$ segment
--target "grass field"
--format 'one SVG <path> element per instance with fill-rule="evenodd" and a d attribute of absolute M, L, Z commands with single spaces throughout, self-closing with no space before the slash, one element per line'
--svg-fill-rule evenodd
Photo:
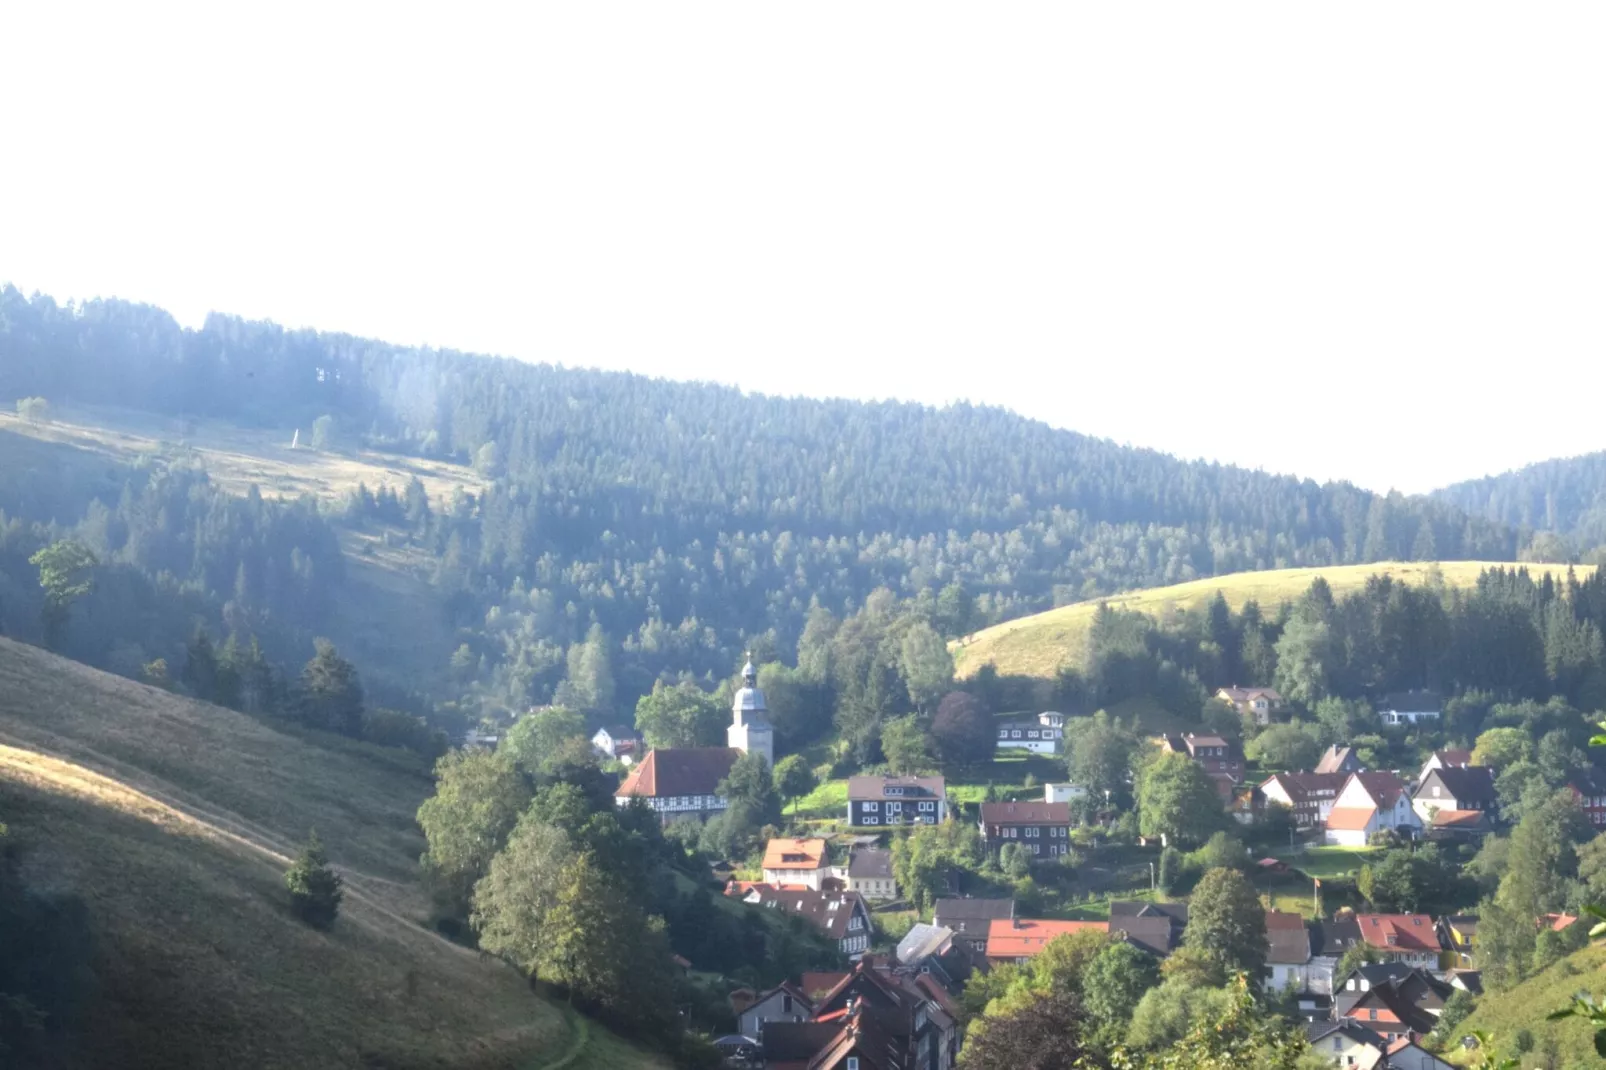
<path fill-rule="evenodd" d="M 1317 576 L 1325 577 L 1337 595 L 1363 587 L 1369 576 L 1383 573 L 1413 584 L 1423 584 L 1435 568 L 1447 584 L 1460 587 L 1470 586 L 1484 569 L 1500 564 L 1491 562 L 1384 562 L 1360 565 L 1276 570 L 1234 574 L 1081 602 L 996 625 L 951 645 L 959 677 L 969 677 L 989 663 L 1001 674 L 1048 678 L 1062 666 L 1084 667 L 1090 625 L 1099 604 L 1143 611 L 1163 620 L 1179 612 L 1204 606 L 1219 589 L 1235 610 L 1252 599 L 1268 610 L 1283 602 L 1297 598 Z M 1565 572 L 1567 566 L 1527 565 L 1530 571 Z M 1576 566 L 1580 576 L 1593 572 L 1593 566 Z"/>
<path fill-rule="evenodd" d="M 0 413 L 0 437 L 8 454 L 41 458 L 49 454 L 79 458 L 82 464 L 101 459 L 128 464 L 148 457 L 191 458 L 200 462 L 217 485 L 239 494 L 255 483 L 265 497 L 295 498 L 307 493 L 326 500 L 341 500 L 362 482 L 372 491 L 385 483 L 400 491 L 416 475 L 432 499 L 449 498 L 456 488 L 477 492 L 484 483 L 471 469 L 442 462 L 357 449 L 327 452 L 290 448 L 295 428 L 254 430 L 216 421 L 180 421 L 145 413 L 98 409 L 66 411 L 48 422 L 30 423 L 12 414 Z M 300 428 L 303 445 L 310 439 L 310 428 Z"/>
<path fill-rule="evenodd" d="M 1464 1036 L 1476 1030 L 1489 1032 L 1497 1049 L 1507 1056 L 1516 1054 L 1514 1039 L 1519 1030 L 1529 1029 L 1535 1041 L 1533 1052 L 1520 1058 L 1523 1070 L 1555 1064 L 1565 1068 L 1602 1066 L 1602 1061 L 1593 1048 L 1591 1027 L 1578 1016 L 1555 1022 L 1546 1022 L 1546 1015 L 1569 1005 L 1574 993 L 1588 991 L 1598 998 L 1606 997 L 1606 944 L 1584 949 L 1557 963 L 1509 991 L 1482 997 L 1476 1010 L 1457 1031 Z M 1478 1054 L 1453 1046 L 1443 1057 L 1459 1065 L 1474 1065 Z M 1553 1037 L 1561 1061 L 1548 1065 L 1542 1057 L 1547 1040 Z"/>
<path fill-rule="evenodd" d="M 1293 853 L 1282 849 L 1272 854 L 1308 876 L 1323 879 L 1352 876 L 1358 873 L 1360 868 L 1382 850 L 1377 848 L 1309 847 Z"/>
<path fill-rule="evenodd" d="M 422 842 L 411 818 L 430 782 L 278 733 L 250 718 L 125 681 L 0 639 L 0 810 L 28 880 L 38 891 L 81 898 L 88 912 L 96 987 L 77 1038 L 76 1066 L 461 1067 L 536 1070 L 574 1052 L 573 1066 L 642 1069 L 664 1065 L 590 1027 L 584 1039 L 559 1009 L 536 998 L 514 970 L 437 937 L 421 925 L 428 909 L 414 878 Z M 318 933 L 292 919 L 283 888 L 283 871 L 309 828 L 316 826 L 348 884 L 342 915 L 330 933 Z"/>

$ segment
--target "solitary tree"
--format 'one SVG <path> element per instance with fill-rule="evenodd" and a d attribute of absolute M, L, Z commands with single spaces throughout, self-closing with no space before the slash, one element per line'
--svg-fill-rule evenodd
<path fill-rule="evenodd" d="M 881 733 L 882 749 L 891 770 L 898 775 L 918 773 L 929 767 L 931 760 L 925 733 L 916 715 L 911 714 L 888 722 L 883 727 Z"/>
<path fill-rule="evenodd" d="M 96 556 L 86 547 L 74 541 L 62 539 L 35 553 L 29 560 L 39 570 L 40 584 L 45 592 L 45 602 L 42 612 L 42 623 L 46 647 L 57 649 L 64 635 L 72 603 L 92 591 L 91 570 L 99 564 Z"/>
<path fill-rule="evenodd" d="M 316 654 L 303 669 L 300 682 L 306 721 L 313 726 L 352 736 L 361 736 L 364 696 L 357 670 L 350 662 L 342 658 L 328 639 L 315 639 Z"/>
<path fill-rule="evenodd" d="M 1144 771 L 1140 780 L 1139 795 L 1140 829 L 1144 836 L 1162 836 L 1187 843 L 1201 843 L 1222 825 L 1223 813 L 1217 789 L 1200 767 L 1183 754 L 1167 753 L 1154 760 Z"/>
<path fill-rule="evenodd" d="M 817 785 L 817 780 L 813 771 L 801 754 L 793 754 L 782 759 L 776 764 L 773 775 L 776 790 L 784 800 L 793 803 L 795 816 L 795 804 L 798 799 L 814 790 Z"/>
<path fill-rule="evenodd" d="M 981 764 L 991 759 L 995 746 L 994 727 L 977 697 L 965 692 L 952 692 L 941 699 L 932 723 L 931 734 L 941 761 L 950 768 L 963 768 Z"/>
<path fill-rule="evenodd" d="M 1184 935 L 1185 944 L 1211 952 L 1228 970 L 1241 970 L 1257 981 L 1261 975 L 1268 951 L 1264 911 L 1253 888 L 1241 873 L 1230 869 L 1214 869 L 1205 874 L 1191 896 L 1188 922 Z"/>
<path fill-rule="evenodd" d="M 328 929 L 335 921 L 343 898 L 342 879 L 330 866 L 317 832 L 312 830 L 300 856 L 286 874 L 286 884 L 290 893 L 292 909 L 300 919 L 318 929 Z"/>

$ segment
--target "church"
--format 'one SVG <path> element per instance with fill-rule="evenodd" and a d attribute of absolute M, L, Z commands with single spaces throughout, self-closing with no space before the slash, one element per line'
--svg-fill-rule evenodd
<path fill-rule="evenodd" d="M 750 658 L 743 669 L 744 686 L 737 691 L 733 700 L 732 722 L 727 729 L 727 746 L 718 748 L 661 748 L 652 750 L 631 771 L 616 792 L 616 805 L 628 806 L 633 798 L 641 798 L 666 821 L 685 819 L 704 820 L 728 808 L 728 799 L 718 793 L 718 786 L 729 774 L 734 763 L 743 753 L 758 753 L 773 768 L 773 730 L 770 724 L 764 695 L 757 685 L 757 671 Z"/>

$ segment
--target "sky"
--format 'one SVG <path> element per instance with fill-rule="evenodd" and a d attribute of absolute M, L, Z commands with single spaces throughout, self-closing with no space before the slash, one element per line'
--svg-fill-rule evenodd
<path fill-rule="evenodd" d="M 8 4 L 0 34 L 0 280 L 65 299 L 113 296 L 161 305 L 192 326 L 213 310 L 396 341 L 732 384 L 757 392 L 997 404 L 1062 427 L 1193 457 L 1413 492 L 1547 458 L 1606 449 L 1599 399 L 1606 384 L 1606 4 L 828 3 L 80 4 Z"/>

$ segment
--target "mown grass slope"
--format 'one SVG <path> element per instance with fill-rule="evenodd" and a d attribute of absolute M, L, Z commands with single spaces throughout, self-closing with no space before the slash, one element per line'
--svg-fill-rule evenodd
<path fill-rule="evenodd" d="M 29 885 L 36 893 L 81 899 L 87 908 L 95 984 L 74 1032 L 72 1065 L 131 1067 L 545 1067 L 574 1049 L 577 1030 L 557 1008 L 536 998 L 520 976 L 498 962 L 446 942 L 420 925 L 427 908 L 414 877 L 422 842 L 412 815 L 431 788 L 427 778 L 281 734 L 248 717 L 139 685 L 0 639 L 0 814 Z M 341 917 L 329 934 L 308 929 L 289 914 L 281 875 L 309 829 L 315 825 L 349 886 Z M 664 1066 L 591 1025 L 589 1031 L 620 1070 Z"/>
<path fill-rule="evenodd" d="M 1547 1065 L 1544 1058 L 1547 1041 L 1553 1041 L 1561 1059 L 1555 1064 L 1565 1068 L 1601 1066 L 1602 1061 L 1593 1048 L 1593 1029 L 1579 1016 L 1553 1022 L 1546 1021 L 1546 1015 L 1569 1006 L 1575 992 L 1591 992 L 1597 999 L 1606 998 L 1606 944 L 1598 944 L 1574 953 L 1507 992 L 1484 994 L 1475 1011 L 1456 1032 L 1463 1037 L 1477 1030 L 1489 1033 L 1498 1051 L 1508 1056 L 1516 1054 L 1516 1034 L 1526 1028 L 1534 1038 L 1533 1052 L 1522 1056 L 1521 1066 L 1526 1070 Z M 1476 1066 L 1478 1054 L 1454 1045 L 1443 1056 L 1459 1065 Z"/>
<path fill-rule="evenodd" d="M 1236 610 L 1252 599 L 1268 611 L 1299 596 L 1317 576 L 1324 577 L 1338 595 L 1361 588 L 1372 575 L 1386 574 L 1404 582 L 1421 585 L 1436 575 L 1451 586 L 1470 587 L 1484 569 L 1511 563 L 1458 561 L 1450 562 L 1382 562 L 1360 565 L 1274 570 L 1234 574 L 1081 602 L 996 625 L 951 646 L 959 676 L 968 677 L 990 663 L 1002 674 L 1048 678 L 1062 666 L 1084 667 L 1090 626 L 1099 604 L 1149 613 L 1162 621 L 1177 612 L 1203 607 L 1219 590 Z M 1528 564 L 1529 572 L 1565 574 L 1567 566 Z M 1594 566 L 1576 566 L 1580 577 L 1593 572 Z"/>

